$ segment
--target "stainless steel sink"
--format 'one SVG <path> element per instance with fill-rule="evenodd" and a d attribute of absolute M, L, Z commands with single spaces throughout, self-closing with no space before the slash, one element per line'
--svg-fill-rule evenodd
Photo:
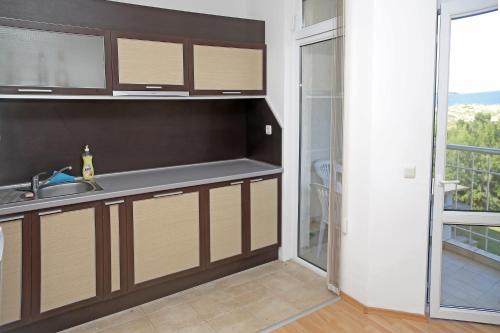
<path fill-rule="evenodd" d="M 71 182 L 54 185 L 48 185 L 42 186 L 38 189 L 37 193 L 37 197 L 41 199 L 62 196 L 78 194 L 102 190 L 96 183 L 85 181 L 78 181 L 74 182 Z"/>

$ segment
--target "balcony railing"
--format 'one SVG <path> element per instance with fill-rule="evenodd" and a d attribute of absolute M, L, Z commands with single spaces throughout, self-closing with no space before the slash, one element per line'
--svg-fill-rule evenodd
<path fill-rule="evenodd" d="M 500 211 L 500 149 L 494 148 L 487 148 L 453 144 L 447 144 L 447 151 L 446 178 L 459 180 L 459 184 L 445 194 L 445 209 L 487 211 Z"/>

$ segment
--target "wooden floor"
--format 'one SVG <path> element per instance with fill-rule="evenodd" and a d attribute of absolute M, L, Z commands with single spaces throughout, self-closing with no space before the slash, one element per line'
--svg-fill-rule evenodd
<path fill-rule="evenodd" d="M 365 314 L 342 300 L 323 308 L 290 324 L 275 331 L 277 333 L 320 333 L 324 332 L 333 333 L 362 333 L 366 332 L 373 333 L 481 333 L 500 333 L 500 326 L 478 324 L 443 320 L 436 320 L 422 321 L 399 319 L 379 315 L 369 314 Z"/>

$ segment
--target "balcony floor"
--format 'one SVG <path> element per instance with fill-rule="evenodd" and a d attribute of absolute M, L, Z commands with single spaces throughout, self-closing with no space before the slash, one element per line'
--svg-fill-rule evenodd
<path fill-rule="evenodd" d="M 492 267 L 443 248 L 442 290 L 442 299 L 441 301 L 443 305 L 458 306 L 495 310 L 500 311 L 500 271 Z"/>

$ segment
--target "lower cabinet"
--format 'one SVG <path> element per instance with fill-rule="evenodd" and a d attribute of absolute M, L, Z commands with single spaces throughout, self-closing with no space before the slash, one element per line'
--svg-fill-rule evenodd
<path fill-rule="evenodd" d="M 39 212 L 34 219 L 32 227 L 33 251 L 32 258 L 33 262 L 32 303 L 34 315 L 43 313 L 97 297 L 101 292 L 102 285 L 101 264 L 102 234 L 101 229 L 100 204 L 85 204 L 58 209 Z"/>
<path fill-rule="evenodd" d="M 242 201 L 242 195 L 243 181 L 239 181 L 227 184 L 224 184 L 219 187 L 209 189 L 209 205 L 210 217 L 209 222 L 210 226 L 209 230 L 210 238 L 210 262 L 214 262 L 239 255 L 243 253 L 243 237 L 242 228 L 243 224 Z"/>
<path fill-rule="evenodd" d="M 0 226 L 2 230 L 4 238 L 4 245 L 2 261 L 0 285 L 0 292 L 1 296 L 0 305 L 0 326 L 16 322 L 22 320 L 23 276 L 23 231 L 27 226 L 24 215 L 22 215 L 0 218 Z"/>
<path fill-rule="evenodd" d="M 0 332 L 52 332 L 86 320 L 112 313 L 114 309 L 137 305 L 165 295 L 276 259 L 279 242 L 281 193 L 279 176 L 267 176 L 262 178 L 220 183 L 169 191 L 74 205 L 11 216 L 0 217 L 5 243 L 0 284 Z"/>
<path fill-rule="evenodd" d="M 133 271 L 129 271 L 133 279 L 134 285 L 163 277 L 200 266 L 200 229 L 199 196 L 198 192 L 175 191 L 150 195 L 143 199 L 133 199 L 132 204 L 132 214 L 129 240 L 131 240 L 133 256 Z"/>
<path fill-rule="evenodd" d="M 250 180 L 250 243 L 251 251 L 278 244 L 279 240 L 278 232 L 279 222 L 279 184 L 277 178 L 265 179 L 258 178 Z"/>

